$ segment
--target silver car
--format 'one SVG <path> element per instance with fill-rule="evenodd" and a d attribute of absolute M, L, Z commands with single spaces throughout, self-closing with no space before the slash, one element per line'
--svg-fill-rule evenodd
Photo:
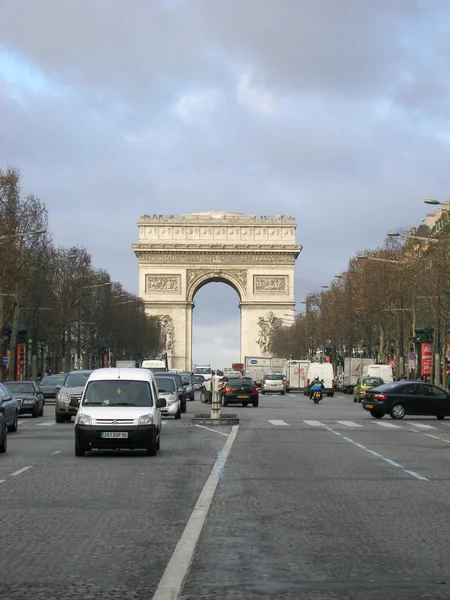
<path fill-rule="evenodd" d="M 63 384 L 56 397 L 55 406 L 55 419 L 56 423 L 62 423 L 65 421 L 70 421 L 72 416 L 76 416 L 81 397 L 88 379 L 93 370 L 76 370 L 67 374 Z"/>
<path fill-rule="evenodd" d="M 269 373 L 265 374 L 261 386 L 261 394 L 277 392 L 285 396 L 287 384 L 282 374 L 278 373 Z"/>

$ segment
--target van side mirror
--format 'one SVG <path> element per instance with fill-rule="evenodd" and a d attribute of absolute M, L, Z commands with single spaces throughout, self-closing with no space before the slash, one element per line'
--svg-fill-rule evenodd
<path fill-rule="evenodd" d="M 166 407 L 166 399 L 161 397 L 159 397 L 156 404 L 157 408 L 162 408 Z"/>

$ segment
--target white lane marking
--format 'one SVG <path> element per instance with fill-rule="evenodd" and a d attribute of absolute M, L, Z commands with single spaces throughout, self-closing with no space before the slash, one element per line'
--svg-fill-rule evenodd
<path fill-rule="evenodd" d="M 47 421 L 38 424 L 35 426 L 47 427 L 55 425 L 55 421 Z"/>
<path fill-rule="evenodd" d="M 10 474 L 10 477 L 17 476 L 26 471 L 32 468 L 32 466 L 26 466 Z"/>
<path fill-rule="evenodd" d="M 384 422 L 376 421 L 376 424 L 383 427 L 388 428 L 392 428 L 401 429 L 402 427 L 398 425 L 393 424 L 388 422 Z"/>
<path fill-rule="evenodd" d="M 337 421 L 337 423 L 350 427 L 363 427 L 363 425 L 350 421 Z"/>
<path fill-rule="evenodd" d="M 162 424 L 166 424 L 169 422 L 166 420 L 162 420 L 161 422 Z"/>
<path fill-rule="evenodd" d="M 4 480 L 0 480 L 0 484 L 5 482 L 7 480 L 2 479 Z"/>
<path fill-rule="evenodd" d="M 289 424 L 282 420 L 269 420 L 267 421 L 273 425 L 278 426 L 289 426 Z"/>
<path fill-rule="evenodd" d="M 325 423 L 324 425 L 322 422 L 314 420 L 304 420 L 304 423 L 311 426 L 316 427 L 325 427 Z"/>
<path fill-rule="evenodd" d="M 219 431 L 215 429 L 207 427 L 202 425 L 197 424 L 194 426 L 198 427 L 211 431 L 215 433 L 217 433 L 226 437 L 228 437 L 229 434 L 228 434 L 224 432 Z"/>
<path fill-rule="evenodd" d="M 446 443 L 450 443 L 450 440 L 447 440 L 431 434 L 424 434 L 427 436 L 431 438 L 436 439 L 442 441 Z"/>
<path fill-rule="evenodd" d="M 55 455 L 56 455 L 62 452 L 58 450 L 56 451 L 55 451 L 50 454 Z"/>
<path fill-rule="evenodd" d="M 153 600 L 176 600 L 187 575 L 198 541 L 219 481 L 222 475 L 225 464 L 240 426 L 234 425 L 220 453 L 204 486 L 187 524 L 153 596 Z"/>
<path fill-rule="evenodd" d="M 407 469 L 402 465 L 390 459 L 375 451 L 368 448 L 362 444 L 356 442 L 349 437 L 345 436 L 329 427 L 326 427 L 327 430 L 340 437 L 346 441 L 359 448 L 369 453 L 395 467 L 402 470 L 406 473 L 411 475 L 417 479 L 424 481 L 428 481 L 428 479 L 417 473 L 411 470 Z"/>
<path fill-rule="evenodd" d="M 412 426 L 422 429 L 436 429 L 436 427 L 429 425 L 420 423 L 416 423 Z"/>

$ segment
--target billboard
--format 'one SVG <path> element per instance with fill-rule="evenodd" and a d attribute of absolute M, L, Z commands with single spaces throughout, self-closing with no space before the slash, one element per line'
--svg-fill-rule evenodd
<path fill-rule="evenodd" d="M 432 365 L 432 343 L 421 343 L 421 375 L 431 375 Z"/>

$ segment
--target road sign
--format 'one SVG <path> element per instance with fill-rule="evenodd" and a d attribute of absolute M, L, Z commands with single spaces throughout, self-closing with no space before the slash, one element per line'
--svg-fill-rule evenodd
<path fill-rule="evenodd" d="M 3 365 L 8 365 L 9 363 L 9 357 L 5 356 L 7 357 L 3 357 Z"/>
<path fill-rule="evenodd" d="M 414 360 L 409 360 L 408 365 L 409 369 L 411 370 L 415 370 L 416 368 L 416 361 Z"/>
<path fill-rule="evenodd" d="M 414 352 L 410 352 L 408 356 L 408 359 L 411 361 L 415 361 L 416 359 L 416 354 Z"/>

